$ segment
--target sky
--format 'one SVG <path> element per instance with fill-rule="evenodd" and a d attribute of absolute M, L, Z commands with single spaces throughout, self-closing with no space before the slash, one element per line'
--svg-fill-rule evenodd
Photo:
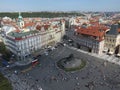
<path fill-rule="evenodd" d="M 120 11 L 120 0 L 0 0 L 0 12 L 17 12 L 32 11 Z"/>

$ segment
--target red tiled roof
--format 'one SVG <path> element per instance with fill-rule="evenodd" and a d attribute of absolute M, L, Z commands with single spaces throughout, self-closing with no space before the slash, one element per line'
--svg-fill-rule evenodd
<path fill-rule="evenodd" d="M 35 24 L 31 22 L 27 23 L 26 22 L 23 28 L 25 28 L 29 26 L 33 26 Z"/>
<path fill-rule="evenodd" d="M 17 29 L 14 31 L 19 33 L 20 31 L 21 30 Z"/>
<path fill-rule="evenodd" d="M 93 27 L 95 28 L 89 27 L 87 28 L 83 28 L 77 29 L 77 32 L 83 34 L 85 34 L 93 36 L 102 36 L 103 34 L 103 32 L 100 32 L 98 29 L 98 28 Z"/>
<path fill-rule="evenodd" d="M 58 26 L 56 25 L 54 26 L 52 27 L 54 28 L 58 28 Z"/>
<path fill-rule="evenodd" d="M 43 26 L 45 30 L 46 30 L 51 26 L 47 24 L 45 25 L 37 25 L 36 28 L 37 30 L 41 30 L 41 29 Z"/>
<path fill-rule="evenodd" d="M 44 29 L 47 30 L 48 29 L 50 25 L 43 25 Z"/>
<path fill-rule="evenodd" d="M 36 28 L 37 30 L 41 30 L 41 26 L 39 25 L 37 25 Z"/>
<path fill-rule="evenodd" d="M 118 32 L 120 33 L 120 28 L 118 28 Z"/>
<path fill-rule="evenodd" d="M 100 25 L 96 26 L 92 26 L 84 27 L 76 27 L 76 32 L 82 34 L 92 36 L 99 37 L 99 39 L 100 41 L 105 34 L 105 30 L 106 32 L 107 28 Z"/>

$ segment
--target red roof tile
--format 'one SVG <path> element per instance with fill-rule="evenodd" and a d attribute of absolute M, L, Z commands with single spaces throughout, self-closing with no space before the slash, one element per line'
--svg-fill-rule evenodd
<path fill-rule="evenodd" d="M 23 28 L 25 28 L 29 26 L 33 26 L 35 24 L 31 22 L 27 23 L 26 22 Z"/>
<path fill-rule="evenodd" d="M 118 28 L 118 32 L 120 33 L 120 28 Z"/>
<path fill-rule="evenodd" d="M 41 30 L 41 29 L 43 26 L 45 30 L 46 30 L 51 26 L 47 24 L 43 25 L 37 25 L 36 28 L 37 30 Z"/>
<path fill-rule="evenodd" d="M 46 30 L 51 26 L 49 25 L 45 25 L 43 26 L 45 29 Z"/>
<path fill-rule="evenodd" d="M 58 28 L 58 26 L 56 25 L 54 26 L 52 27 L 54 28 Z"/>
<path fill-rule="evenodd" d="M 99 37 L 99 39 L 100 41 L 105 34 L 105 32 L 107 29 L 104 25 L 104 27 L 100 25 L 96 26 L 92 26 L 84 27 L 78 27 L 80 26 L 76 27 L 76 32 L 82 34 L 92 36 Z"/>
<path fill-rule="evenodd" d="M 41 26 L 39 25 L 37 25 L 36 28 L 37 30 L 41 30 Z"/>

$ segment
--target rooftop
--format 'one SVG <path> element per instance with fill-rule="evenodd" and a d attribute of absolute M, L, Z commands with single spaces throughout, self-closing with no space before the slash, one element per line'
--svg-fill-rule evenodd
<path fill-rule="evenodd" d="M 114 25 L 111 25 L 111 29 L 106 33 L 109 35 L 118 35 L 120 30 L 120 25 L 116 24 L 112 24 Z"/>
<path fill-rule="evenodd" d="M 103 40 L 103 38 L 105 34 L 106 30 L 108 30 L 108 28 L 106 26 L 102 25 L 93 25 L 89 26 L 81 26 L 83 27 L 77 26 L 76 28 L 76 32 L 84 35 L 92 36 L 96 38 L 97 38 L 98 42 L 99 41 Z"/>
<path fill-rule="evenodd" d="M 21 37 L 26 36 L 37 33 L 39 32 L 37 30 L 31 31 L 33 30 L 26 32 L 18 32 L 20 33 L 16 32 L 11 32 L 7 34 L 9 35 L 16 38 L 23 38 Z"/>
<path fill-rule="evenodd" d="M 87 27 L 77 27 L 77 32 L 79 33 L 88 35 L 92 36 L 96 36 L 100 37 L 104 35 L 106 30 L 108 29 L 105 27 L 101 27 L 97 26 L 99 27 L 95 26 L 89 26 Z"/>

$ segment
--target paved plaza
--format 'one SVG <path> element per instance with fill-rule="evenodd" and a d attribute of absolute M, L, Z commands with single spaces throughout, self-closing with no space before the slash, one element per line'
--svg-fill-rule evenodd
<path fill-rule="evenodd" d="M 11 81 L 14 88 L 14 90 L 120 90 L 120 66 L 113 63 L 111 63 L 102 59 L 99 59 L 99 57 L 94 57 L 94 56 L 87 53 L 84 53 L 79 50 L 73 48 L 68 46 L 60 46 L 54 50 L 50 52 L 49 52 L 47 56 L 43 54 L 39 59 L 40 65 L 40 66 L 33 67 L 32 69 L 23 73 L 21 73 L 22 70 L 26 68 L 28 68 L 31 66 L 21 67 L 16 67 L 9 70 L 6 70 L 6 77 L 8 77 L 10 81 Z M 70 54 L 74 54 L 75 57 L 78 57 L 83 60 L 87 61 L 87 64 L 82 70 L 73 72 L 66 72 L 60 69 L 56 66 L 56 62 L 61 59 L 70 55 Z M 16 69 L 18 72 L 16 75 L 14 72 Z"/>

